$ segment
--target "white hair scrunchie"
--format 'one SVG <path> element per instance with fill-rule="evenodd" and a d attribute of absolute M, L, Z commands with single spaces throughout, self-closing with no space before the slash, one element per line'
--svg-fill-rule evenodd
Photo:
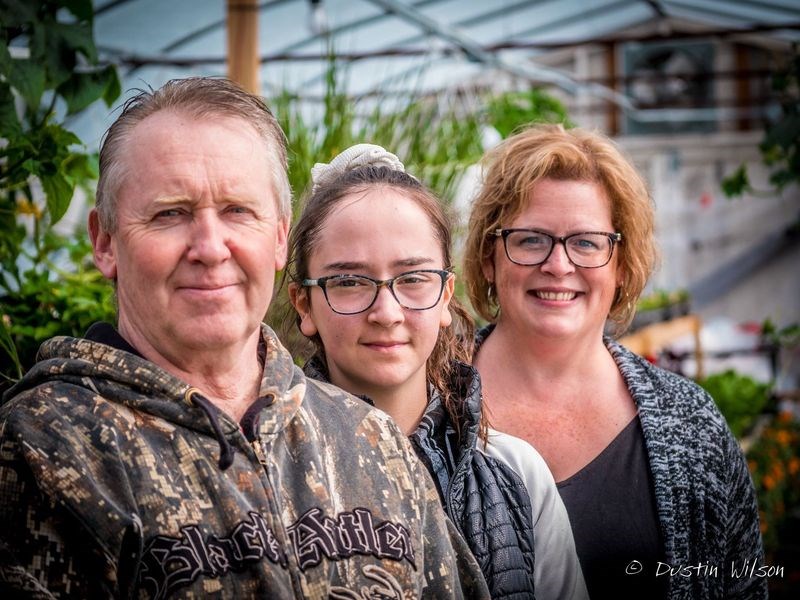
<path fill-rule="evenodd" d="M 327 185 L 348 171 L 363 166 L 385 166 L 397 171 L 405 172 L 404 166 L 397 156 L 380 146 L 372 144 L 358 144 L 348 148 L 335 157 L 330 163 L 316 163 L 311 170 L 312 194 L 321 186 Z"/>

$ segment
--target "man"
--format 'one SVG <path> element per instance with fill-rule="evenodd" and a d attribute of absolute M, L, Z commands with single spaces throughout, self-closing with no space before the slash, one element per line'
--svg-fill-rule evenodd
<path fill-rule="evenodd" d="M 397 598 L 487 596 L 479 568 L 439 511 L 436 492 L 399 431 L 387 417 L 333 387 L 306 379 L 270 329 L 261 324 L 273 292 L 275 271 L 285 266 L 290 200 L 283 133 L 262 101 L 225 80 L 199 78 L 169 82 L 161 90 L 131 98 L 107 134 L 101 151 L 97 206 L 88 219 L 97 268 L 116 285 L 119 325 L 95 324 L 83 339 L 55 338 L 42 345 L 39 362 L 6 396 L 0 412 L 0 597 L 21 592 L 40 597 Z"/>

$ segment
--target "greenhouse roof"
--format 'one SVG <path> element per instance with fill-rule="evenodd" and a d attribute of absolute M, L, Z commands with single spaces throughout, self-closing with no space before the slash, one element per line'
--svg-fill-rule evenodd
<path fill-rule="evenodd" d="M 570 88 L 570 76 L 537 65 L 536 55 L 564 45 L 636 38 L 629 30 L 651 22 L 659 35 L 666 38 L 691 31 L 713 31 L 725 36 L 744 31 L 762 31 L 781 41 L 800 41 L 800 4 L 795 0 L 493 0 L 270 0 L 258 3 L 260 70 L 261 91 L 268 96 L 285 89 L 309 97 L 323 95 L 329 48 L 349 64 L 347 90 L 351 95 L 390 90 L 405 93 L 445 88 L 474 78 L 487 68 L 505 70 L 516 76 Z M 190 74 L 226 74 L 226 3 L 219 0 L 101 0 L 96 2 L 95 33 L 103 57 L 121 65 L 126 83 L 143 82 L 155 86 L 175 76 Z"/>
<path fill-rule="evenodd" d="M 628 98 L 600 84 L 579 81 L 570 73 L 548 66 L 544 56 L 580 45 L 714 36 L 744 40 L 757 36 L 785 47 L 800 40 L 800 3 L 793 0 L 268 0 L 257 3 L 258 22 L 259 88 L 267 98 L 284 91 L 317 106 L 324 97 L 331 49 L 335 54 L 340 87 L 351 97 L 403 98 L 464 87 L 490 85 L 501 79 L 556 87 L 573 96 L 580 89 L 624 106 Z M 124 92 L 120 102 L 135 88 L 158 87 L 173 77 L 227 74 L 227 3 L 220 0 L 95 0 L 95 36 L 102 60 L 118 64 Z M 114 117 L 105 106 L 97 104 L 73 119 L 71 125 L 91 148 Z"/>

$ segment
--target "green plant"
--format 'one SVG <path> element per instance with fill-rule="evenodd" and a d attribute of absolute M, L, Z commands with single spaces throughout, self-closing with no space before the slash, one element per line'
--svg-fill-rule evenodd
<path fill-rule="evenodd" d="M 56 335 L 82 336 L 90 324 L 98 320 L 113 321 L 115 317 L 113 297 L 113 289 L 91 263 L 91 247 L 85 234 L 80 234 L 71 240 L 49 235 L 46 243 L 49 269 L 42 268 L 27 270 L 16 293 L 3 299 L 3 329 L 12 342 L 17 359 L 10 353 L 15 370 L 14 377 L 21 376 L 25 366 L 30 366 L 41 342 Z M 53 259 L 57 256 L 66 259 L 67 267 L 59 268 Z"/>
<path fill-rule="evenodd" d="M 770 385 L 761 383 L 748 376 L 740 374 L 730 368 L 724 372 L 713 374 L 697 382 L 709 393 L 726 419 L 731 430 L 736 437 L 741 437 L 753 423 L 756 416 L 760 414 L 766 406 L 769 399 Z"/>
<path fill-rule="evenodd" d="M 662 309 L 688 301 L 690 297 L 687 290 L 675 290 L 671 291 L 661 290 L 654 290 L 653 292 L 640 298 L 637 303 L 637 311 L 644 311 Z"/>
<path fill-rule="evenodd" d="M 781 106 L 781 116 L 767 126 L 760 148 L 764 164 L 771 168 L 770 183 L 779 192 L 792 183 L 800 182 L 800 46 L 794 44 L 791 56 L 784 67 L 775 71 L 772 77 L 772 88 L 776 93 Z M 747 192 L 754 192 L 749 180 L 747 169 L 743 164 L 734 172 L 722 180 L 721 185 L 724 194 L 730 198 L 740 196 Z"/>
<path fill-rule="evenodd" d="M 55 121 L 58 100 L 63 101 L 67 115 L 75 114 L 101 97 L 110 105 L 121 92 L 116 70 L 111 66 L 97 66 L 97 55 L 92 36 L 93 7 L 90 0 L 72 0 L 23 2 L 12 0 L 4 0 L 0 5 L 0 20 L 2 27 L 0 50 L 0 133 L 9 142 L 0 152 L 3 161 L 0 173 L 0 189 L 17 199 L 33 200 L 30 185 L 31 176 L 40 181 L 46 197 L 46 210 L 51 224 L 58 222 L 68 208 L 76 185 L 93 175 L 89 155 L 72 149 L 81 142 L 79 138 Z M 24 111 L 20 120 L 15 105 L 17 97 L 24 103 Z M 9 48 L 19 49 L 18 56 L 12 57 Z M 3 213 L 13 209 L 7 199 Z M 4 250 L 15 250 L 4 244 Z"/>
<path fill-rule="evenodd" d="M 486 111 L 489 123 L 505 138 L 518 129 L 530 123 L 539 122 L 562 123 L 566 126 L 570 126 L 566 109 L 561 102 L 538 87 L 526 91 L 505 93 L 490 99 Z"/>
<path fill-rule="evenodd" d="M 112 290 L 105 284 L 100 287 L 99 274 L 85 262 L 88 246 L 84 238 L 72 239 L 55 231 L 53 226 L 63 217 L 78 187 L 88 191 L 97 174 L 96 157 L 85 152 L 79 139 L 59 121 L 82 110 L 101 97 L 109 106 L 121 92 L 115 68 L 99 65 L 92 33 L 93 9 L 91 0 L 26 1 L 6 0 L 0 1 L 0 136 L 7 140 L 0 150 L 0 352 L 3 360 L 0 374 L 6 380 L 17 379 L 32 362 L 39 343 L 51 335 L 82 332 L 83 324 L 109 315 Z"/>
<path fill-rule="evenodd" d="M 794 323 L 780 328 L 770 319 L 766 319 L 763 323 L 761 329 L 762 336 L 767 342 L 778 346 L 794 348 L 800 346 L 800 323 Z"/>
<path fill-rule="evenodd" d="M 408 171 L 422 180 L 447 202 L 451 201 L 454 185 L 465 168 L 479 160 L 483 152 L 480 133 L 481 117 L 478 113 L 454 106 L 444 106 L 432 99 L 422 98 L 414 100 L 399 110 L 385 110 L 384 106 L 392 103 L 390 98 L 368 99 L 374 106 L 370 108 L 363 105 L 366 101 L 352 101 L 342 88 L 340 66 L 332 59 L 325 78 L 327 82 L 322 116 L 310 123 L 302 108 L 302 99 L 286 94 L 279 95 L 270 102 L 287 136 L 290 161 L 289 172 L 290 183 L 296 197 L 301 197 L 308 185 L 311 169 L 316 162 L 326 162 L 351 145 L 358 143 L 372 143 L 384 146 L 402 159 Z M 294 205 L 297 212 L 299 202 Z"/>

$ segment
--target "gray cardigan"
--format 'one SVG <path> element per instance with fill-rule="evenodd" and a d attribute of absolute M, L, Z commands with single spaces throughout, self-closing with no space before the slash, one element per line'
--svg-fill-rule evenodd
<path fill-rule="evenodd" d="M 756 564 L 755 575 L 764 558 L 755 493 L 744 455 L 713 400 L 701 387 L 689 380 L 655 366 L 608 338 L 605 342 L 638 408 L 654 483 L 657 506 L 666 559 L 673 567 L 709 565 L 709 569 L 694 569 L 691 577 L 671 576 L 669 598 L 733 599 L 738 598 L 750 600 L 767 597 L 767 580 L 758 576 L 736 575 L 747 565 Z M 716 567 L 716 576 L 704 574 Z"/>

